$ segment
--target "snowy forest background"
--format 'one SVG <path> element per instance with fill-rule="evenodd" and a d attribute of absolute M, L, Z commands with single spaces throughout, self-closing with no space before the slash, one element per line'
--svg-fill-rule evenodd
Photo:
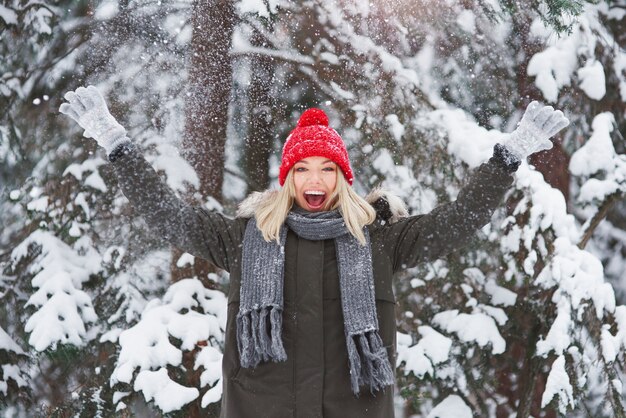
<path fill-rule="evenodd" d="M 6 0 L 0 7 L 0 400 L 2 416 L 218 416 L 221 393 L 221 361 L 228 275 L 158 240 L 134 212 L 118 188 L 104 154 L 94 141 L 82 138 L 80 126 L 57 112 L 65 92 L 92 83 L 105 94 L 111 110 L 171 187 L 185 200 L 233 215 L 237 203 L 251 191 L 275 186 L 282 143 L 304 108 L 322 107 L 346 142 L 361 195 L 380 183 L 406 201 L 413 215 L 453 199 L 472 169 L 488 158 L 503 132 L 511 132 L 533 98 L 563 110 L 572 124 L 557 136 L 553 150 L 535 155 L 519 169 L 506 202 L 470 246 L 436 262 L 406 272 L 395 280 L 398 330 L 398 417 L 624 417 L 626 322 L 626 0 L 371 0 L 361 0 L 51 1 Z"/>

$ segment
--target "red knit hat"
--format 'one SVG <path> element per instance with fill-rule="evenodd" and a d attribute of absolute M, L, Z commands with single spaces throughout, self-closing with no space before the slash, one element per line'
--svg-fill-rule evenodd
<path fill-rule="evenodd" d="M 310 108 L 301 115 L 296 127 L 292 130 L 285 143 L 283 148 L 281 165 L 279 171 L 279 184 L 283 186 L 289 171 L 295 163 L 305 158 L 313 156 L 325 157 L 336 163 L 342 171 L 347 182 L 352 186 L 353 180 L 353 173 L 350 166 L 348 154 L 343 141 L 337 132 L 328 126 L 328 118 L 323 110 L 316 108 Z"/>

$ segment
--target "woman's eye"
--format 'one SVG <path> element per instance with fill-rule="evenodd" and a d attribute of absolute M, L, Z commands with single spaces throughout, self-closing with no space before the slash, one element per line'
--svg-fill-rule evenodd
<path fill-rule="evenodd" d="M 333 167 L 326 167 L 322 170 L 325 171 L 330 172 L 334 172 L 335 170 L 335 168 Z"/>
<path fill-rule="evenodd" d="M 298 172 L 302 172 L 306 171 L 306 168 L 302 167 L 296 167 L 295 171 Z"/>

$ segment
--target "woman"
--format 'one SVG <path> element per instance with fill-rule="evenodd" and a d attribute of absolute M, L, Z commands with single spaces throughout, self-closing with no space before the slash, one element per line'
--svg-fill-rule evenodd
<path fill-rule="evenodd" d="M 284 144 L 279 175 L 280 190 L 254 194 L 241 204 L 236 220 L 180 202 L 160 179 L 109 112 L 99 91 L 92 86 L 67 93 L 60 111 L 76 120 L 105 150 L 116 171 L 122 191 L 155 231 L 180 249 L 208 260 L 231 274 L 223 365 L 222 417 L 392 417 L 395 352 L 395 302 L 391 284 L 394 272 L 441 256 L 465 244 L 477 229 L 485 225 L 514 179 L 512 174 L 527 155 L 551 147 L 550 138 L 569 123 L 561 112 L 532 102 L 516 130 L 494 148 L 494 156 L 478 168 L 456 200 L 422 216 L 407 216 L 398 200 L 377 192 L 362 200 L 352 189 L 353 175 L 344 143 L 336 131 L 328 127 L 328 117 L 319 108 L 306 110 Z"/>

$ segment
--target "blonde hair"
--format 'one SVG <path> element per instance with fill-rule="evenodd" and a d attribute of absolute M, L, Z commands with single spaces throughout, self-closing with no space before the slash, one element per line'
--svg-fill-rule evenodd
<path fill-rule="evenodd" d="M 366 244 L 363 227 L 375 221 L 376 213 L 372 206 L 356 193 L 344 178 L 343 174 L 339 169 L 335 189 L 322 210 L 333 210 L 338 209 L 342 216 L 348 230 L 362 245 Z M 266 199 L 255 209 L 255 217 L 257 225 L 266 241 L 274 240 L 279 241 L 280 231 L 294 203 L 296 193 L 293 178 L 293 167 L 287 175 L 284 185 L 273 198 Z"/>

